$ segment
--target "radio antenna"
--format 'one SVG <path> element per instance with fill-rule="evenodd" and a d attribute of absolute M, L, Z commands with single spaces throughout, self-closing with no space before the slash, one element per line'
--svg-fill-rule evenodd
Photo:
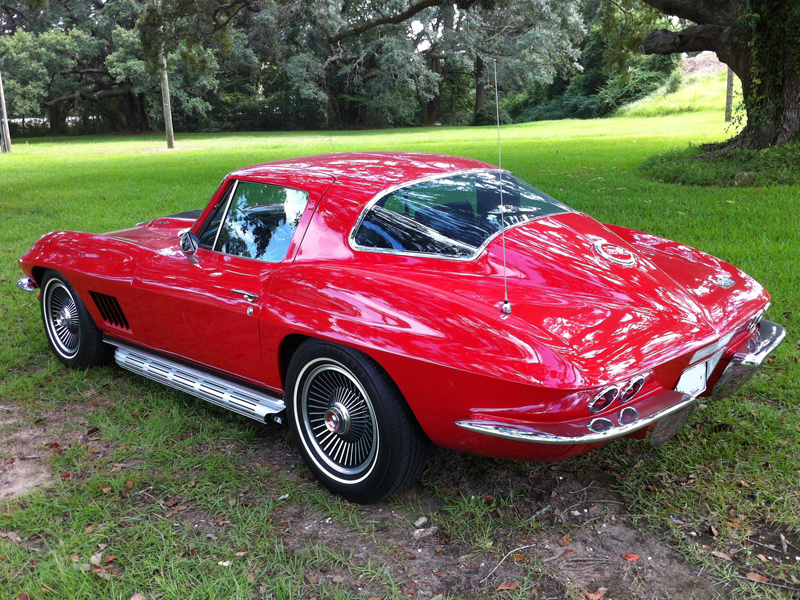
<path fill-rule="evenodd" d="M 504 299 L 501 310 L 502 313 L 508 315 L 512 314 L 512 308 L 508 296 L 506 257 L 505 224 L 505 211 L 503 193 L 502 168 L 502 156 L 500 130 L 499 99 L 497 80 L 497 60 L 494 58 L 494 82 L 496 106 L 496 114 L 498 145 L 498 165 L 500 170 L 498 172 L 500 195 L 501 219 L 501 229 L 503 268 Z"/>

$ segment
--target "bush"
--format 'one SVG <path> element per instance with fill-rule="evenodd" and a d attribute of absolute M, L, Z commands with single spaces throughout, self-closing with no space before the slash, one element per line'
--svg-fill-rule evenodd
<path fill-rule="evenodd" d="M 497 109 L 494 101 L 487 101 L 484 106 L 475 113 L 472 120 L 471 125 L 476 126 L 497 125 Z M 514 122 L 505 108 L 501 106 L 499 116 L 501 124 L 509 124 Z"/>
<path fill-rule="evenodd" d="M 544 120 L 556 120 L 570 118 L 587 119 L 604 117 L 609 115 L 622 105 L 635 101 L 653 92 L 667 82 L 676 89 L 680 84 L 680 76 L 674 76 L 678 62 L 672 57 L 655 56 L 642 59 L 630 72 L 627 77 L 614 75 L 606 80 L 596 93 L 588 93 L 587 79 L 589 75 L 585 73 L 575 76 L 560 95 L 550 96 L 553 86 L 534 85 L 521 94 L 509 96 L 504 106 L 515 123 Z"/>

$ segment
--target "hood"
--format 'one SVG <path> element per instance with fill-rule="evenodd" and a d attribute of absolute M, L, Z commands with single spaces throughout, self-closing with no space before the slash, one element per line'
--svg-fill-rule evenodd
<path fill-rule="evenodd" d="M 105 233 L 104 236 L 127 242 L 158 252 L 178 248 L 180 235 L 192 226 L 195 220 L 190 218 L 171 216 L 157 219 L 147 222 L 139 223 L 131 228 Z"/>

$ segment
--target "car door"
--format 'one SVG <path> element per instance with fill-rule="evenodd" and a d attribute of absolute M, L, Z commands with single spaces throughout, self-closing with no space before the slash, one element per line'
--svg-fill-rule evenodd
<path fill-rule="evenodd" d="M 204 223 L 196 225 L 199 248 L 190 260 L 182 253 L 177 238 L 175 247 L 154 256 L 140 266 L 134 286 L 139 311 L 143 315 L 148 338 L 154 348 L 183 359 L 257 383 L 263 382 L 260 318 L 272 277 L 281 263 L 291 260 L 319 198 L 333 178 L 323 188 L 301 189 L 284 184 L 234 179 L 226 182 L 227 187 Z"/>

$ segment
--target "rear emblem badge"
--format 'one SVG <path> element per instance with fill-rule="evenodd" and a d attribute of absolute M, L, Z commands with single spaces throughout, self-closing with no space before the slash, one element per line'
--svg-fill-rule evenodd
<path fill-rule="evenodd" d="M 716 285 L 723 288 L 723 289 L 727 289 L 731 287 L 736 283 L 735 280 L 726 275 L 719 275 L 712 280 Z"/>
<path fill-rule="evenodd" d="M 622 247 L 603 240 L 599 240 L 594 243 L 594 248 L 598 255 L 607 260 L 625 266 L 634 266 L 637 262 L 636 256 L 630 251 Z"/>

